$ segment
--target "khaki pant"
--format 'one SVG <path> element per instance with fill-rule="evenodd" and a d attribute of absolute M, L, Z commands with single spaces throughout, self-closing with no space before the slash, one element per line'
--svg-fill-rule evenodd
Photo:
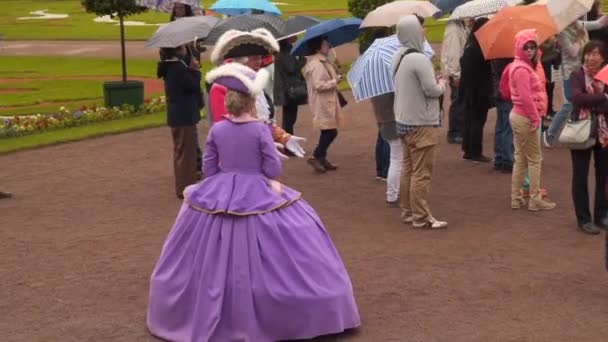
<path fill-rule="evenodd" d="M 509 119 L 513 132 L 514 154 L 514 163 L 512 175 L 511 200 L 522 199 L 521 190 L 527 170 L 529 175 L 530 185 L 530 197 L 532 201 L 539 201 L 542 199 L 540 191 L 541 164 L 542 156 L 539 136 L 537 130 L 532 130 L 530 120 L 524 116 L 511 112 Z"/>
<path fill-rule="evenodd" d="M 417 224 L 424 224 L 430 220 L 432 216 L 427 200 L 430 189 L 431 177 L 434 164 L 434 158 L 439 138 L 439 129 L 431 127 L 420 127 L 402 138 L 403 152 L 403 166 L 400 189 L 402 217 L 413 217 L 413 222 Z"/>
<path fill-rule="evenodd" d="M 174 149 L 174 164 L 175 186 L 176 196 L 181 197 L 185 188 L 189 185 L 196 183 L 196 163 L 197 155 L 196 130 L 196 126 L 184 126 L 182 127 L 172 127 L 171 131 Z"/>

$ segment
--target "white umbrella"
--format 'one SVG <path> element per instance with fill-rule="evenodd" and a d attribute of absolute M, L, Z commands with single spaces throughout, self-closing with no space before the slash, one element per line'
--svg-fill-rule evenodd
<path fill-rule="evenodd" d="M 171 48 L 180 46 L 198 39 L 202 39 L 206 37 L 219 20 L 218 18 L 210 16 L 196 16 L 192 17 L 186 17 L 178 19 L 159 28 L 150 39 L 146 42 L 145 47 L 148 48 L 154 47 L 161 48 Z"/>
<path fill-rule="evenodd" d="M 388 27 L 396 25 L 402 16 L 416 14 L 423 17 L 431 17 L 440 12 L 440 9 L 428 1 L 404 0 L 392 2 L 378 7 L 369 13 L 364 19 L 361 28 L 368 27 Z"/>
<path fill-rule="evenodd" d="M 550 15 L 552 16 L 559 32 L 563 31 L 566 27 L 586 14 L 593 6 L 594 0 L 539 0 L 531 5 L 546 5 Z"/>
<path fill-rule="evenodd" d="M 508 5 L 507 0 L 473 0 L 462 5 L 458 7 L 454 10 L 448 20 L 454 20 L 470 18 L 474 18 L 486 16 L 493 14 L 497 12 Z"/>

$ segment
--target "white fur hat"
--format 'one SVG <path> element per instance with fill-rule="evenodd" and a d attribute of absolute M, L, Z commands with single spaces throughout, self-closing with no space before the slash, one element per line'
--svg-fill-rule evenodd
<path fill-rule="evenodd" d="M 277 41 L 272 34 L 267 29 L 259 28 L 250 32 L 235 30 L 230 30 L 222 34 L 215 45 L 210 57 L 212 63 L 218 65 L 222 63 L 224 59 L 231 57 L 236 57 L 265 54 L 271 55 L 279 51 L 279 46 Z"/>
<path fill-rule="evenodd" d="M 254 96 L 256 96 L 262 93 L 269 79 L 269 74 L 267 70 L 262 69 L 256 73 L 253 69 L 239 63 L 227 63 L 213 69 L 206 74 L 205 80 L 209 83 L 217 83 L 222 85 L 229 89 Z"/>

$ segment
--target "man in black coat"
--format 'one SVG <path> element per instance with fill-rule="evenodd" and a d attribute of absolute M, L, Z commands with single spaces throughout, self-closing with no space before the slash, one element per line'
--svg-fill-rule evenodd
<path fill-rule="evenodd" d="M 294 126 L 297 120 L 298 106 L 306 103 L 301 101 L 299 102 L 293 99 L 288 96 L 288 89 L 290 86 L 295 87 L 299 86 L 305 89 L 305 81 L 302 74 L 302 69 L 306 63 L 306 58 L 301 56 L 294 56 L 290 54 L 292 48 L 292 44 L 296 41 L 297 37 L 294 36 L 280 41 L 280 52 L 276 55 L 274 63 L 275 64 L 274 87 L 274 104 L 277 106 L 282 106 L 282 127 L 288 134 L 294 134 Z"/>

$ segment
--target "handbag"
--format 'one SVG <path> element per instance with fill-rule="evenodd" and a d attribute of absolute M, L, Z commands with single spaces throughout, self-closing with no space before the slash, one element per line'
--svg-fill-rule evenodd
<path fill-rule="evenodd" d="M 336 90 L 339 102 L 341 108 L 345 107 L 348 103 L 348 102 L 340 91 Z"/>
<path fill-rule="evenodd" d="M 302 105 L 308 103 L 308 93 L 307 89 L 306 84 L 303 80 L 297 79 L 296 81 L 288 82 L 287 89 L 287 98 L 292 102 L 298 105 Z"/>
<path fill-rule="evenodd" d="M 559 137 L 559 142 L 565 147 L 572 150 L 584 150 L 593 147 L 596 143 L 596 136 L 597 126 L 594 114 L 591 114 L 588 118 L 580 120 L 574 120 L 570 119 L 566 124 Z"/>

